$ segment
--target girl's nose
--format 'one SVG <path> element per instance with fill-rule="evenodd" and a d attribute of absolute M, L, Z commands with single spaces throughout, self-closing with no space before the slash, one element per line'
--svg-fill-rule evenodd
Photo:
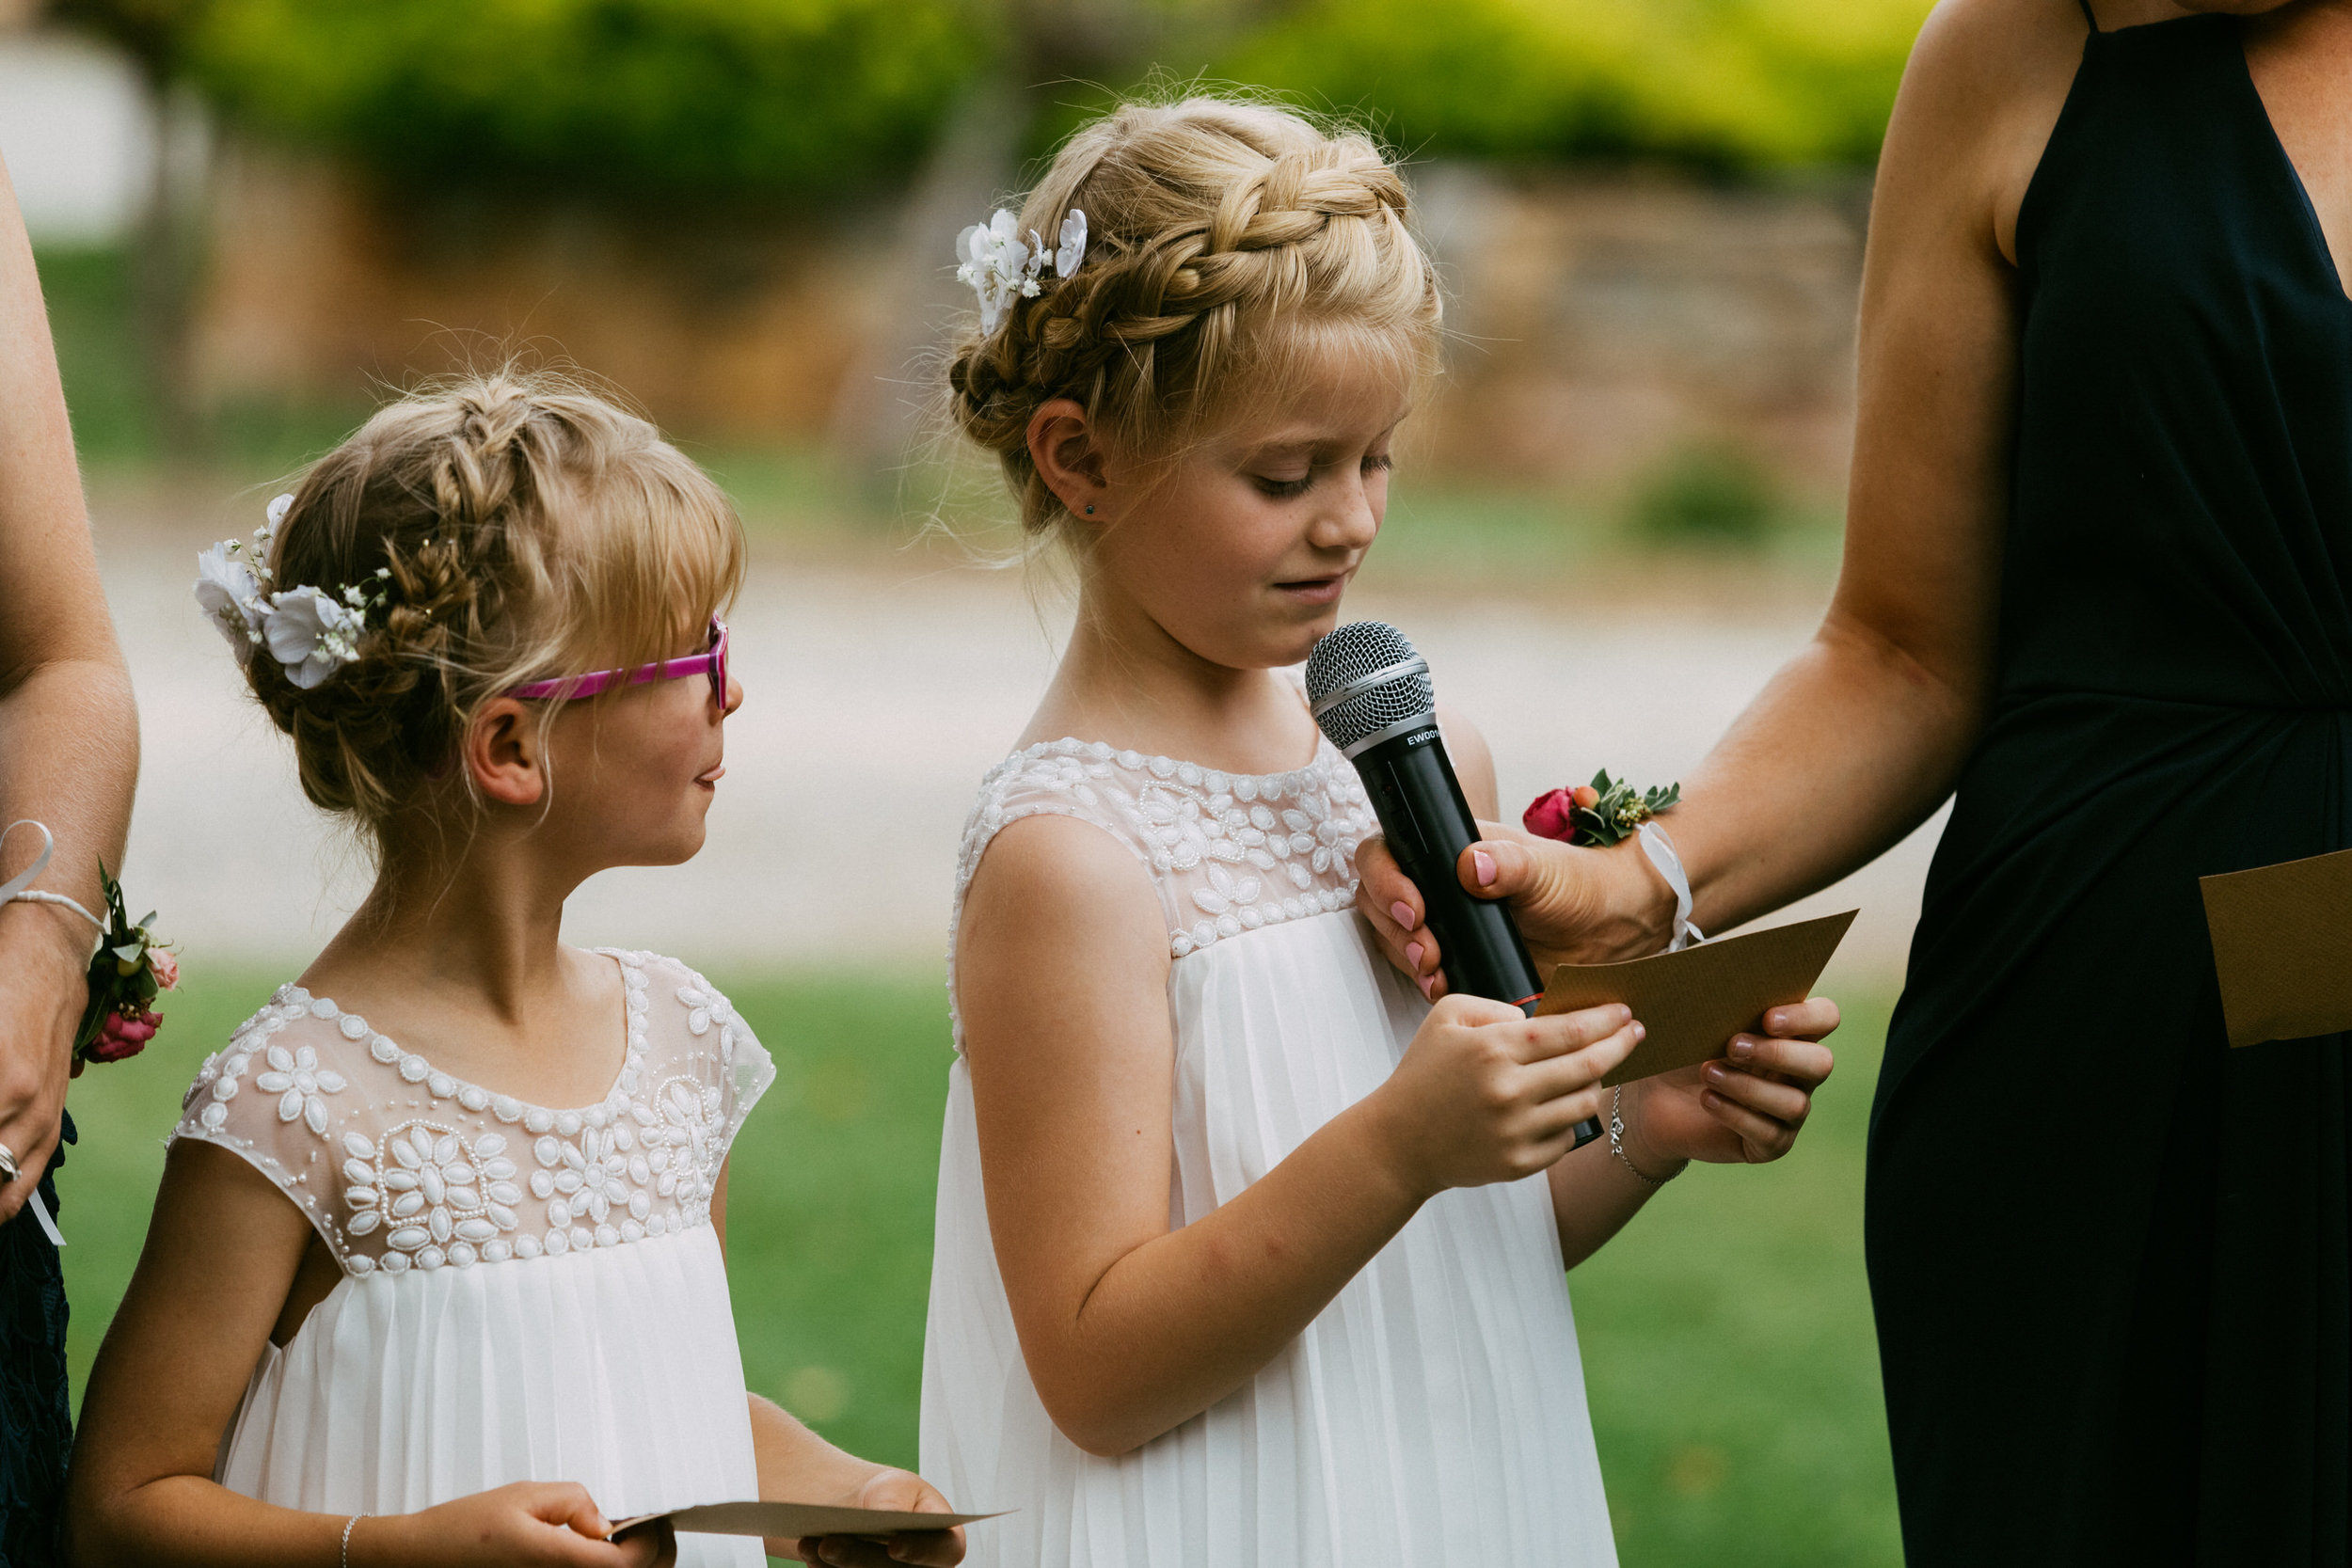
<path fill-rule="evenodd" d="M 723 718 L 732 716 L 742 705 L 745 693 L 741 681 L 730 672 L 726 683 L 724 705 L 723 709 Z"/>
<path fill-rule="evenodd" d="M 1334 505 L 1321 521 L 1313 543 L 1327 548 L 1362 549 L 1372 545 L 1381 526 L 1381 517 L 1365 484 L 1359 483 L 1334 488 Z"/>

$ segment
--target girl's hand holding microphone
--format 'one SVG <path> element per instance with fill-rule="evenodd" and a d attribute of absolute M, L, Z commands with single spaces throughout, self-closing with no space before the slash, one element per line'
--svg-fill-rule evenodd
<path fill-rule="evenodd" d="M 1600 1080 L 1639 1044 L 1645 1029 L 1621 1004 L 1533 1019 L 1509 1004 L 1455 994 L 1438 1001 L 1389 1080 L 1364 1102 L 1404 1178 L 1422 1198 L 1450 1188 L 1516 1180 L 1547 1170 L 1571 1149 L 1577 1123 L 1605 1115 Z"/>

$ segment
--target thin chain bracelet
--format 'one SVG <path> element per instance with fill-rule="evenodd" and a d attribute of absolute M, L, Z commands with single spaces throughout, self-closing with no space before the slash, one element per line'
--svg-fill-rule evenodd
<path fill-rule="evenodd" d="M 341 1568 L 349 1568 L 349 1542 L 356 1526 L 362 1514 L 355 1514 L 348 1519 L 342 1534 L 340 1556 Z"/>
<path fill-rule="evenodd" d="M 1622 1085 L 1613 1088 L 1609 1126 L 1610 1147 L 1613 1154 L 1637 1180 L 1653 1190 L 1661 1188 L 1681 1173 L 1679 1169 L 1663 1178 L 1654 1178 L 1639 1170 L 1625 1150 L 1623 1139 L 1626 1125 L 1621 1113 Z"/>

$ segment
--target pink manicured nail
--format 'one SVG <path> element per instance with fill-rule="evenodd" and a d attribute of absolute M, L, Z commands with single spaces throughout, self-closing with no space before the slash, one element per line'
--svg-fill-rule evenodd
<path fill-rule="evenodd" d="M 1416 982 L 1424 997 L 1434 1000 L 1433 990 L 1436 979 L 1436 975 L 1419 976 Z"/>
<path fill-rule="evenodd" d="M 1484 851 L 1473 849 L 1472 856 L 1474 876 L 1481 887 L 1492 886 L 1496 879 L 1497 869 L 1495 861 Z"/>
<path fill-rule="evenodd" d="M 1393 919 L 1404 929 L 1409 931 L 1416 928 L 1419 917 L 1409 905 L 1402 901 L 1392 903 L 1391 911 Z"/>
<path fill-rule="evenodd" d="M 1418 974 L 1425 950 L 1424 946 L 1417 942 L 1407 943 L 1405 952 L 1409 966 Z"/>

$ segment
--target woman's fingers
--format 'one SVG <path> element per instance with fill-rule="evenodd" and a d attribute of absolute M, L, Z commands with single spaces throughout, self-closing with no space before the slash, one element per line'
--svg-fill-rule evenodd
<path fill-rule="evenodd" d="M 1810 1096 L 1806 1089 L 1788 1083 L 1760 1077 L 1720 1061 L 1710 1061 L 1702 1067 L 1702 1078 L 1708 1088 L 1748 1109 L 1794 1129 L 1801 1126 L 1810 1111 Z"/>
<path fill-rule="evenodd" d="M 1835 1031 L 1842 1020 L 1836 1002 L 1826 997 L 1815 997 L 1804 1002 L 1773 1008 L 1765 1014 L 1761 1022 L 1765 1035 L 1791 1040 L 1820 1040 Z"/>
<path fill-rule="evenodd" d="M 1835 1068 L 1834 1053 L 1817 1040 L 1744 1035 L 1733 1037 L 1725 1053 L 1730 1061 L 1749 1072 L 1778 1077 L 1810 1090 L 1828 1081 Z"/>
<path fill-rule="evenodd" d="M 1792 1147 L 1798 1130 L 1789 1124 L 1752 1110 L 1711 1086 L 1700 1091 L 1701 1107 L 1740 1139 L 1744 1158 L 1750 1163 L 1763 1163 L 1777 1159 Z"/>

